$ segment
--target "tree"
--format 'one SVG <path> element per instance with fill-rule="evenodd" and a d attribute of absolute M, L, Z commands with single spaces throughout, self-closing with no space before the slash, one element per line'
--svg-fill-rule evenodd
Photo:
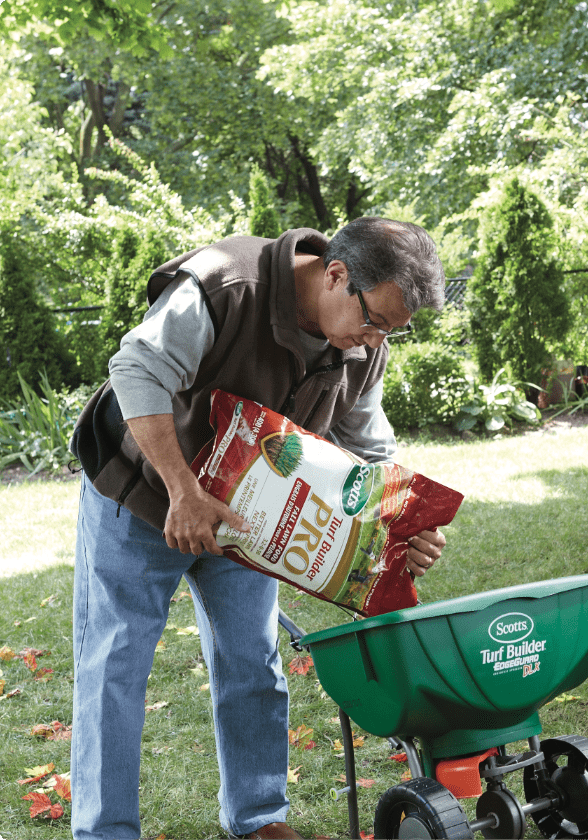
<path fill-rule="evenodd" d="M 556 258 L 556 247 L 551 216 L 539 198 L 515 178 L 510 181 L 496 203 L 489 207 L 482 221 L 479 262 L 468 287 L 467 301 L 470 312 L 474 351 L 482 376 L 489 381 L 501 367 L 506 367 L 518 379 L 527 382 L 539 382 L 542 368 L 546 363 L 548 342 L 564 337 L 569 325 L 569 308 L 563 289 L 563 272 Z"/>
<path fill-rule="evenodd" d="M 267 179 L 258 166 L 255 166 L 251 172 L 249 197 L 250 203 L 249 223 L 251 235 L 270 238 L 277 238 L 282 232 L 278 213 L 276 211 L 270 196 L 270 191 Z"/>

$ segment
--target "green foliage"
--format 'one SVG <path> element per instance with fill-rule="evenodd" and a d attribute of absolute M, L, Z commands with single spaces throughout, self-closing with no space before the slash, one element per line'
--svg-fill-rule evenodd
<path fill-rule="evenodd" d="M 0 414 L 0 470 L 15 462 L 19 462 L 33 475 L 42 470 L 56 471 L 71 460 L 69 443 L 77 417 L 91 393 L 91 388 L 82 388 L 70 393 L 56 393 L 51 387 L 46 372 L 40 374 L 40 396 L 30 387 L 19 373 L 18 378 L 21 391 L 20 399 L 4 403 L 3 410 Z"/>
<path fill-rule="evenodd" d="M 515 379 L 538 381 L 548 353 L 548 341 L 563 337 L 569 326 L 568 304 L 563 289 L 562 269 L 555 256 L 555 243 L 552 220 L 543 202 L 516 179 L 511 180 L 497 203 L 489 207 L 482 222 L 479 265 L 468 284 L 467 302 L 470 312 L 474 352 L 482 377 L 488 381 L 502 367 L 508 367 Z"/>
<path fill-rule="evenodd" d="M 45 368 L 49 382 L 60 388 L 63 382 L 72 382 L 74 362 L 56 328 L 55 318 L 40 298 L 34 287 L 34 281 L 25 248 L 18 239 L 0 227 L 0 398 L 11 398 L 20 392 L 20 377 L 37 384 L 38 371 Z"/>
<path fill-rule="evenodd" d="M 497 432 L 506 425 L 512 426 L 513 420 L 534 424 L 541 420 L 541 413 L 535 405 L 527 400 L 524 392 L 519 383 L 510 383 L 506 380 L 506 371 L 502 368 L 495 376 L 490 385 L 484 385 L 475 381 L 467 402 L 461 405 L 459 413 L 455 420 L 455 428 L 460 432 L 473 429 L 481 424 L 487 432 Z"/>
<path fill-rule="evenodd" d="M 279 237 L 281 230 L 279 215 L 275 209 L 270 193 L 270 189 L 266 177 L 257 165 L 252 168 L 250 180 L 249 200 L 250 204 L 249 227 L 251 235 L 274 239 Z"/>
<path fill-rule="evenodd" d="M 456 352 L 466 341 L 469 323 L 469 316 L 467 310 L 458 307 L 450 303 L 446 303 L 441 313 L 434 310 L 424 308 L 419 310 L 412 318 L 415 338 L 418 342 L 434 342 L 444 347 L 453 348 Z"/>
<path fill-rule="evenodd" d="M 141 322 L 148 307 L 146 292 L 148 278 L 154 269 L 169 259 L 169 254 L 161 237 L 157 232 L 148 229 L 143 236 L 140 231 L 127 226 L 118 229 L 107 271 L 105 282 L 105 307 L 102 314 L 101 334 L 102 340 L 102 366 L 106 373 L 108 360 L 119 348 L 121 339 L 128 331 Z"/>
<path fill-rule="evenodd" d="M 390 359 L 384 377 L 384 389 L 382 406 L 389 421 L 396 431 L 419 427 L 434 423 L 449 424 L 466 398 L 469 387 L 460 357 L 441 345 L 432 343 L 406 344 L 400 348 L 392 347 Z"/>
<path fill-rule="evenodd" d="M 65 3 L 61 0 L 3 0 L 0 21 L 0 35 L 10 35 L 26 28 L 33 22 L 42 22 L 59 44 L 69 45 L 86 32 L 98 41 L 105 41 L 111 49 L 123 48 L 136 55 L 144 55 L 149 48 L 157 50 L 165 55 L 169 55 L 164 32 L 153 18 L 151 0 L 117 0 L 116 4 L 100 0 L 77 0 Z"/>

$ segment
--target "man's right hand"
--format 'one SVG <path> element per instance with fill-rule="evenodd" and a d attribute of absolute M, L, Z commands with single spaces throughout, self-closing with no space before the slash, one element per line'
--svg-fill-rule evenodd
<path fill-rule="evenodd" d="M 177 548 L 183 553 L 201 554 L 204 550 L 217 555 L 222 555 L 222 549 L 216 542 L 215 533 L 220 523 L 224 521 L 238 531 L 247 532 L 251 529 L 248 523 L 225 504 L 204 491 L 184 458 L 177 439 L 173 417 L 170 413 L 132 418 L 126 422 L 139 447 L 164 481 L 170 498 L 170 506 L 166 520 L 163 534 L 169 548 Z"/>
<path fill-rule="evenodd" d="M 163 534 L 169 548 L 177 548 L 183 553 L 198 555 L 205 551 L 215 555 L 222 555 L 223 551 L 216 541 L 215 534 L 218 527 L 223 521 L 236 530 L 247 533 L 250 529 L 249 524 L 225 504 L 204 491 L 193 476 L 196 486 L 192 489 L 187 489 L 171 498 Z"/>

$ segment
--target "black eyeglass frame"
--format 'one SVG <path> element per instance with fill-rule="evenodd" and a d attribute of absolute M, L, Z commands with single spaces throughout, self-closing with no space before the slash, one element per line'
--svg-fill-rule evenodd
<path fill-rule="evenodd" d="M 401 337 L 411 334 L 412 328 L 410 322 L 405 327 L 393 329 L 389 331 L 385 330 L 373 323 L 368 313 L 366 305 L 360 290 L 354 287 L 354 291 L 358 298 L 362 311 L 365 323 L 361 326 L 368 326 L 375 330 L 379 333 L 388 337 Z"/>

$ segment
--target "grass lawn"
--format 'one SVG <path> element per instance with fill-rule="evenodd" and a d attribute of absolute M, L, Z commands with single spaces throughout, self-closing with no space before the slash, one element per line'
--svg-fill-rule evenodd
<path fill-rule="evenodd" d="M 588 427 L 470 443 L 401 446 L 397 461 L 463 492 L 467 496 L 453 524 L 444 529 L 448 542 L 443 558 L 419 585 L 420 598 L 426 602 L 530 581 L 588 573 L 585 530 L 588 493 Z M 0 553 L 0 643 L 19 653 L 27 647 L 49 652 L 37 656 L 37 671 L 32 672 L 23 659 L 0 660 L 0 681 L 6 681 L 0 707 L 0 837 L 4 840 L 58 840 L 69 836 L 69 804 L 50 791 L 51 802 L 62 802 L 65 814 L 57 820 L 30 819 L 29 804 L 20 797 L 43 784 L 18 785 L 30 769 L 53 762 L 53 774 L 69 771 L 69 740 L 51 740 L 31 734 L 36 724 L 71 724 L 72 663 L 71 656 L 71 601 L 77 482 L 40 481 L 0 487 L 0 513 L 3 538 Z M 148 687 L 146 721 L 144 730 L 141 793 L 144 836 L 181 840 L 201 840 L 224 837 L 218 822 L 217 773 L 207 673 L 203 665 L 191 601 L 180 587 L 171 605 L 169 621 L 157 654 Z M 290 766 L 295 773 L 289 788 L 292 824 L 305 836 L 348 837 L 346 797 L 332 802 L 328 790 L 343 787 L 344 762 L 336 742 L 340 736 L 335 703 L 324 693 L 311 667 L 307 674 L 289 674 L 292 731 L 302 726 L 312 729 L 313 749 L 291 747 Z M 356 751 L 357 776 L 368 781 L 359 790 L 361 828 L 367 835 L 372 831 L 374 810 L 380 794 L 400 780 L 407 767 L 391 760 L 388 742 L 358 731 L 365 738 Z M 586 682 L 562 702 L 553 702 L 541 711 L 544 736 L 575 733 L 587 736 L 588 686 Z M 348 621 L 343 612 L 284 585 L 281 590 L 281 605 L 308 633 Z M 282 653 L 286 668 L 295 655 L 283 633 Z M 507 778 L 509 786 L 522 798 L 520 771 Z M 530 817 L 527 837 L 537 839 L 540 835 Z M 53 669 L 40 680 L 33 678 L 41 668 Z M 468 801 L 466 808 L 471 819 L 475 805 Z M 21 693 L 5 697 L 16 688 Z"/>

